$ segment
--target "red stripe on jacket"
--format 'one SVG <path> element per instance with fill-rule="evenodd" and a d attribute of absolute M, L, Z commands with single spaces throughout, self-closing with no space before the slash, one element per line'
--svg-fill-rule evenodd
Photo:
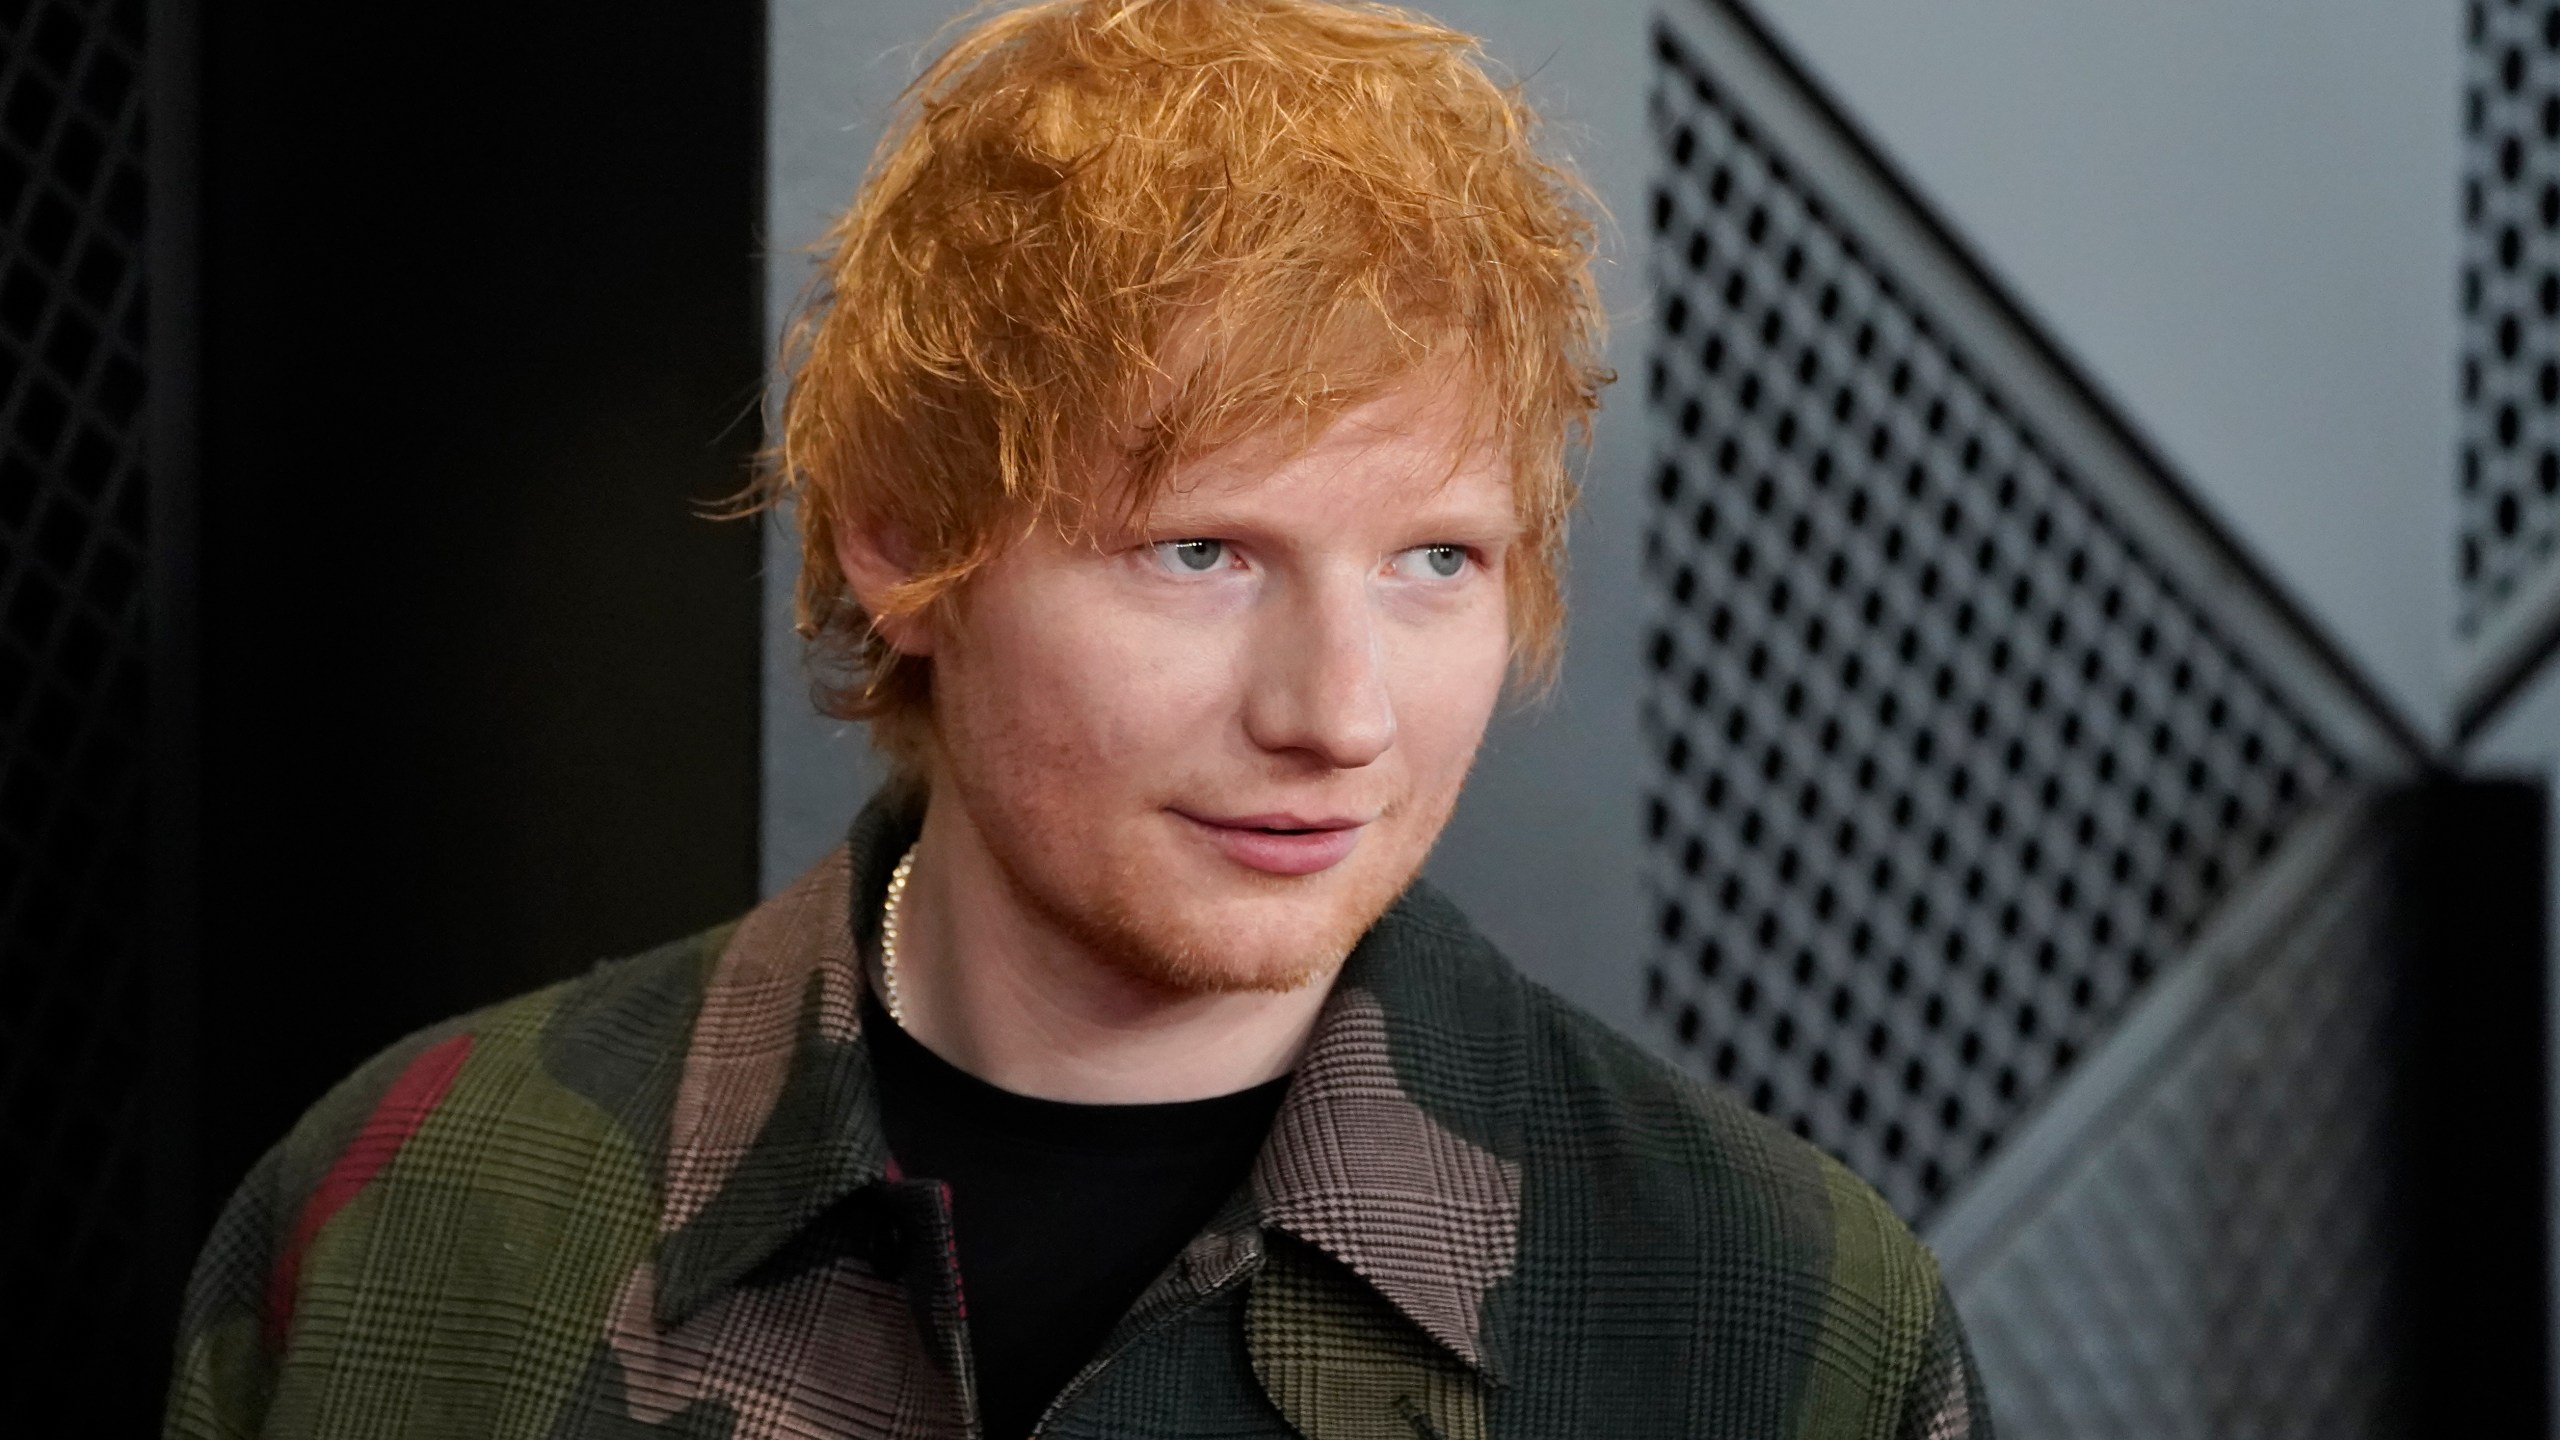
<path fill-rule="evenodd" d="M 271 1349 L 279 1346 L 289 1331 L 304 1256 L 320 1230 L 385 1168 L 443 1100 L 472 1047 L 473 1036 L 464 1033 L 434 1045 L 413 1058 L 391 1083 L 351 1143 L 341 1153 L 305 1201 L 289 1244 L 271 1275 L 265 1314 L 266 1339 Z"/>

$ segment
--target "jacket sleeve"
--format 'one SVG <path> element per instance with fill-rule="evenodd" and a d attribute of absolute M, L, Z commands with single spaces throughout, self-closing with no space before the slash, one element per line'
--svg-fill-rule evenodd
<path fill-rule="evenodd" d="M 1923 1343 L 1919 1364 L 1906 1396 L 1895 1440 L 1993 1440 L 1994 1432 L 1971 1351 L 1952 1302 L 1941 1281 Z"/>
<path fill-rule="evenodd" d="M 279 1357 L 266 1321 L 267 1294 L 279 1246 L 285 1149 L 281 1144 L 260 1160 L 228 1202 L 201 1252 L 188 1283 L 178 1329 L 175 1366 L 164 1429 L 169 1440 L 210 1440 L 214 1437 L 250 1437 L 260 1432 Z"/>
<path fill-rule="evenodd" d="M 260 1434 L 288 1350 L 303 1254 L 331 1215 L 374 1177 L 439 1100 L 471 1046 L 466 1017 L 413 1035 L 382 1052 L 332 1089 L 253 1167 L 225 1207 L 197 1259 L 182 1306 L 164 1435 L 170 1440 L 199 1440 Z"/>

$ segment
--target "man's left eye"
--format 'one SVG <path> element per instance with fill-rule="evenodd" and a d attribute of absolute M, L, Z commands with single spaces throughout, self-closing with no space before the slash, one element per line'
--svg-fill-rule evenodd
<path fill-rule="evenodd" d="M 1158 566 L 1176 574 L 1202 574 L 1218 569 L 1230 559 L 1226 543 L 1218 540 L 1194 538 L 1153 543 L 1150 548 Z"/>
<path fill-rule="evenodd" d="M 1397 569 L 1411 578 L 1452 579 L 1465 569 L 1469 557 L 1465 547 L 1452 544 L 1434 544 L 1414 547 L 1399 554 L 1394 563 Z"/>

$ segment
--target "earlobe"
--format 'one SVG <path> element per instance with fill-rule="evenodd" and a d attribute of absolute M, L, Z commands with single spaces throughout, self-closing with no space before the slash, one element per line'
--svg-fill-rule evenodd
<path fill-rule="evenodd" d="M 894 651 L 917 658 L 932 654 L 933 628 L 927 612 L 888 613 L 890 597 L 915 576 L 916 552 L 902 529 L 892 524 L 849 521 L 836 527 L 834 549 L 841 569 L 854 596 L 872 618 L 872 628 Z"/>

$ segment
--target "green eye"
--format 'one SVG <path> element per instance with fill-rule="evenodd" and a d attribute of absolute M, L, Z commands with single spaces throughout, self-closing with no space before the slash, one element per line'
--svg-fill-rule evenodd
<path fill-rule="evenodd" d="M 1159 559 L 1168 569 L 1188 573 L 1204 573 L 1214 569 L 1226 558 L 1226 545 L 1223 541 L 1208 539 L 1187 539 L 1157 543 L 1154 547 Z"/>

